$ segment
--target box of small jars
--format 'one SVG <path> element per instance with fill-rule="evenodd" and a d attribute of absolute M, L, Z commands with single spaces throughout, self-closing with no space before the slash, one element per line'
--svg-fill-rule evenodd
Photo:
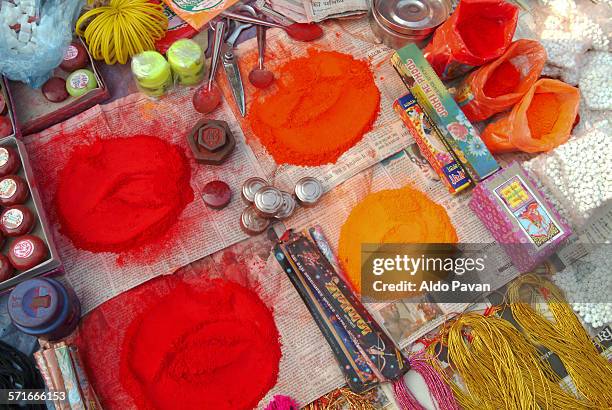
<path fill-rule="evenodd" d="M 47 274 L 61 273 L 63 269 L 58 253 L 53 241 L 51 232 L 40 198 L 30 165 L 25 147 L 16 137 L 12 136 L 0 139 L 0 292 L 5 292 L 25 280 Z"/>

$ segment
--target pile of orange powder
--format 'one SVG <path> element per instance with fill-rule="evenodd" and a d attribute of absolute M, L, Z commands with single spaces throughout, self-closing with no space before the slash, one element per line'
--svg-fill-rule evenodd
<path fill-rule="evenodd" d="M 343 53 L 328 51 L 319 51 L 309 48 L 306 56 L 290 60 L 278 68 L 278 86 L 270 92 L 259 91 L 250 109 L 249 122 L 254 133 L 277 163 L 310 166 L 316 166 L 335 162 L 345 152 L 361 140 L 366 133 L 371 130 L 379 112 L 380 94 L 367 61 L 362 61 Z"/>
<path fill-rule="evenodd" d="M 361 244 L 443 243 L 456 243 L 458 239 L 453 225 L 444 208 L 431 200 L 423 193 L 410 187 L 405 187 L 401 189 L 385 190 L 370 194 L 354 207 L 342 227 L 339 241 L 338 252 L 341 265 L 355 289 L 359 291 L 361 287 Z"/>

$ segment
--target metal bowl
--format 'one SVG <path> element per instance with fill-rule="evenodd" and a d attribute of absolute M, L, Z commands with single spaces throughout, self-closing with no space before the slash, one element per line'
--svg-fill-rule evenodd
<path fill-rule="evenodd" d="M 450 3 L 446 0 L 373 0 L 372 10 L 380 23 L 389 29 L 399 33 L 415 36 L 422 36 L 432 32 L 449 17 L 450 11 Z"/>

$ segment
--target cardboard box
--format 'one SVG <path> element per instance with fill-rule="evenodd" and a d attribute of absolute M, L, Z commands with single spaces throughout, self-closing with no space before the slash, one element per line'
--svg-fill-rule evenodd
<path fill-rule="evenodd" d="M 8 84 L 8 80 L 4 77 L 0 75 L 0 94 L 4 100 L 6 104 L 6 113 L 3 115 L 8 117 L 11 121 L 13 129 L 13 134 L 8 137 L 20 137 L 20 128 L 17 117 L 15 114 L 15 110 L 14 101 L 10 92 Z"/>
<path fill-rule="evenodd" d="M 17 116 L 21 124 L 21 135 L 28 135 L 41 131 L 76 115 L 92 107 L 109 99 L 111 95 L 102 77 L 99 69 L 88 51 L 89 60 L 89 67 L 93 72 L 99 86 L 80 97 L 70 97 L 65 101 L 57 103 L 49 102 L 38 89 L 34 89 L 21 82 L 10 82 L 10 87 L 15 103 Z M 58 67 L 53 75 L 65 78 L 69 75 Z"/>
<path fill-rule="evenodd" d="M 442 82 L 424 57 L 420 49 L 413 44 L 411 44 L 395 52 L 392 57 L 392 64 L 404 82 L 437 129 L 447 145 L 452 151 L 456 160 L 467 172 L 473 181 L 478 182 L 483 180 L 497 171 L 500 167 L 481 139 L 477 130 L 472 125 L 451 96 Z"/>
<path fill-rule="evenodd" d="M 551 204 L 522 167 L 516 162 L 474 187 L 469 205 L 477 215 L 512 260 L 513 264 L 523 273 L 531 271 L 552 255 L 571 234 L 571 229 L 559 215 Z"/>
<path fill-rule="evenodd" d="M 6 292 L 25 280 L 44 275 L 59 274 L 63 272 L 63 266 L 58 254 L 48 220 L 41 201 L 27 154 L 24 144 L 13 136 L 0 140 L 0 147 L 5 146 L 10 146 L 13 150 L 19 154 L 21 161 L 21 168 L 15 173 L 20 176 L 27 182 L 30 194 L 24 205 L 32 211 L 36 218 L 36 222 L 31 234 L 37 236 L 43 240 L 47 246 L 48 252 L 48 256 L 46 260 L 40 264 L 26 271 L 20 272 L 11 278 L 3 282 L 0 282 L 0 293 Z M 2 253 L 6 255 L 11 244 L 16 238 L 7 238 L 4 244 L 1 248 Z"/>
<path fill-rule="evenodd" d="M 395 101 L 394 106 L 395 111 L 399 114 L 418 146 L 421 152 L 446 186 L 451 194 L 458 193 L 471 185 L 471 180 L 461 165 L 456 162 L 450 150 L 444 143 L 442 138 L 427 116 L 423 111 L 412 94 L 409 93 Z"/>

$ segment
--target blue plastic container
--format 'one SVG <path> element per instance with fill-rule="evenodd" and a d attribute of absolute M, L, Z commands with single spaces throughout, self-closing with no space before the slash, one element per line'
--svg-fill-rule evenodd
<path fill-rule="evenodd" d="M 24 333 L 52 341 L 60 340 L 71 334 L 77 326 L 81 315 L 81 308 L 80 303 L 72 288 L 66 287 L 56 280 L 47 278 L 38 278 L 25 281 L 18 285 L 9 295 L 8 306 L 8 311 L 14 325 Z"/>

